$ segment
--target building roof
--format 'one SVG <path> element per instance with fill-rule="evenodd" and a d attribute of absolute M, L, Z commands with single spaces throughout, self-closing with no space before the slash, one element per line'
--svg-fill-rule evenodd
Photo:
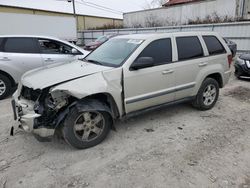
<path fill-rule="evenodd" d="M 163 6 L 170 6 L 180 4 L 191 3 L 189 2 L 199 1 L 197 0 L 169 0 L 168 2 L 162 5 Z"/>
<path fill-rule="evenodd" d="M 38 10 L 53 12 L 62 13 L 73 14 L 73 8 L 72 3 L 66 2 L 68 1 L 58 0 L 39 0 L 41 1 L 33 0 L 1 0 L 0 2 L 0 6 L 6 6 L 11 7 L 24 8 Z M 95 7 L 88 6 L 85 4 L 78 1 L 77 0 L 76 7 L 76 14 L 78 15 L 82 15 L 98 17 L 110 18 L 119 19 L 123 19 L 123 15 L 118 13 L 114 13 L 111 11 L 104 10 L 95 8 Z"/>

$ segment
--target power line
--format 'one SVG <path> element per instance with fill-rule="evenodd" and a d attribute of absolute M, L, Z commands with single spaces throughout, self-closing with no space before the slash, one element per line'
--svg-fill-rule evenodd
<path fill-rule="evenodd" d="M 106 7 L 107 8 L 103 8 L 103 6 L 95 5 L 90 5 L 94 3 L 81 2 L 83 1 L 80 2 L 78 1 L 75 2 L 86 6 L 87 6 L 101 10 L 112 13 L 121 15 L 122 13 L 122 12 L 114 10 L 115 9 L 110 9 Z"/>
<path fill-rule="evenodd" d="M 100 5 L 93 3 L 89 2 L 85 2 L 84 0 L 77 1 L 79 0 L 75 0 L 75 3 L 81 4 L 87 6 L 97 9 L 108 12 L 115 14 L 121 15 L 122 13 L 123 15 L 123 12 L 113 9 Z M 70 1 L 68 0 L 55 0 L 58 1 L 64 2 L 66 1 Z M 72 1 L 74 0 L 69 0 Z"/>
<path fill-rule="evenodd" d="M 87 4 L 91 4 L 95 6 L 103 8 L 109 10 L 120 13 L 124 13 L 121 11 L 113 9 L 100 5 L 99 5 L 95 3 L 90 2 L 82 0 L 81 1 Z"/>

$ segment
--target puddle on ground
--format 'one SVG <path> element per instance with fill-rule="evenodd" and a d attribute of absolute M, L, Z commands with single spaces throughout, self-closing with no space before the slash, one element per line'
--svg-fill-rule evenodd
<path fill-rule="evenodd" d="M 228 91 L 223 95 L 228 96 L 238 99 L 236 100 L 238 100 L 246 102 L 250 102 L 250 88 L 248 88 L 241 86 L 237 86 L 239 87 L 236 87 Z"/>

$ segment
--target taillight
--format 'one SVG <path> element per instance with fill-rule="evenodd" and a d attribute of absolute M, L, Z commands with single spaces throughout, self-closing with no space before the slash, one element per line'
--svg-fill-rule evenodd
<path fill-rule="evenodd" d="M 228 55 L 228 64 L 230 69 L 231 67 L 231 65 L 233 60 L 233 56 L 232 55 Z"/>

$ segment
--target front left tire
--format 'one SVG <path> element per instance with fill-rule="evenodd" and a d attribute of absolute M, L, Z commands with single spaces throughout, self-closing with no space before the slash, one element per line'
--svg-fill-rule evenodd
<path fill-rule="evenodd" d="M 90 111 L 86 109 L 82 108 L 80 109 L 76 107 L 73 107 L 70 111 L 66 118 L 64 122 L 64 126 L 62 130 L 64 138 L 68 144 L 78 149 L 84 149 L 95 146 L 102 142 L 107 136 L 110 131 L 112 123 L 112 119 L 109 113 L 107 112 L 96 109 L 97 110 Z"/>

